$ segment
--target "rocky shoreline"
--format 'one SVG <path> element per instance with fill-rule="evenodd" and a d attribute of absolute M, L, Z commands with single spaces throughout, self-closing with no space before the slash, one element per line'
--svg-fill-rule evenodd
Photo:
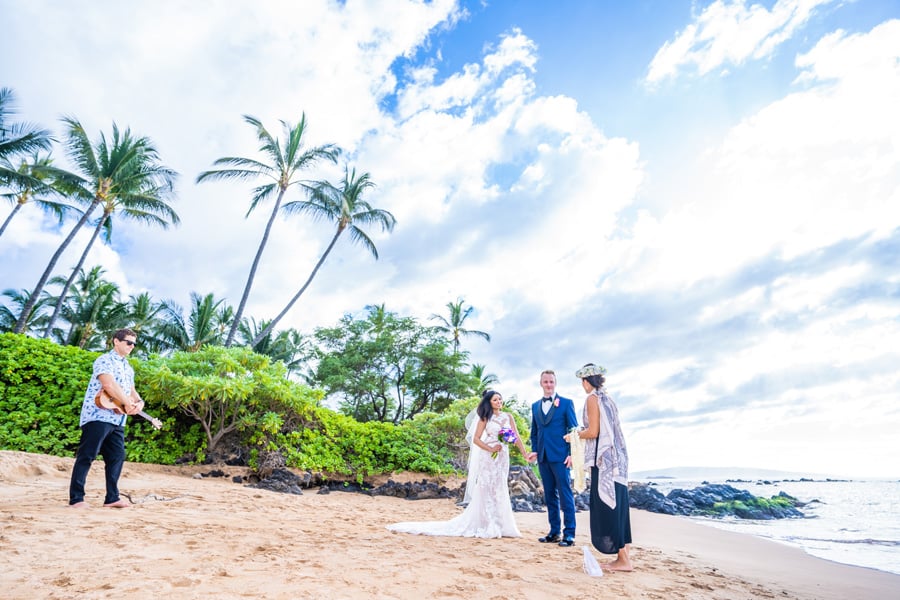
<path fill-rule="evenodd" d="M 630 482 L 629 489 L 631 507 L 668 515 L 699 516 L 719 518 L 731 517 L 743 519 L 766 520 L 789 518 L 802 518 L 806 516 L 799 510 L 806 504 L 783 492 L 769 498 L 758 497 L 745 490 L 738 489 L 728 484 L 705 484 L 689 490 L 675 489 L 664 495 L 651 484 Z M 349 492 L 416 500 L 445 498 L 461 502 L 465 492 L 465 484 L 455 488 L 446 487 L 439 480 L 426 478 L 416 481 L 400 483 L 390 480 L 377 486 L 353 481 L 325 480 L 307 472 L 299 475 L 285 468 L 274 468 L 263 479 L 256 475 L 231 477 L 233 481 L 250 487 L 285 493 L 298 494 L 315 487 L 319 488 L 318 493 Z M 541 482 L 529 467 L 511 466 L 509 477 L 510 498 L 514 512 L 545 512 Z M 575 495 L 577 511 L 589 511 L 589 490 Z M 214 470 L 199 477 L 228 477 L 222 470 Z"/>
<path fill-rule="evenodd" d="M 805 516 L 798 508 L 806 504 L 783 492 L 769 498 L 758 497 L 745 490 L 738 489 L 728 484 L 705 484 L 689 490 L 674 489 L 665 496 L 651 485 L 632 482 L 629 486 L 630 506 L 662 514 L 692 516 L 721 517 L 734 517 L 742 519 L 767 520 L 787 518 L 801 518 Z"/>

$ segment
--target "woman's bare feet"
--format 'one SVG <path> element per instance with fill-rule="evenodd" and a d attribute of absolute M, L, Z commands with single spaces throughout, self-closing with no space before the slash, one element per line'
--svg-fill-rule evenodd
<path fill-rule="evenodd" d="M 126 508 L 130 507 L 130 503 L 124 500 L 120 499 L 115 502 L 104 504 L 104 507 L 119 508 Z"/>
<path fill-rule="evenodd" d="M 633 566 L 630 559 L 627 546 L 618 551 L 616 560 L 604 564 L 603 568 L 612 571 L 629 572 L 633 571 Z"/>
<path fill-rule="evenodd" d="M 79 509 L 84 508 L 88 508 L 88 504 L 83 501 L 68 505 L 69 508 L 75 508 Z"/>
<path fill-rule="evenodd" d="M 618 559 L 614 561 L 609 563 L 603 563 L 602 568 L 610 571 L 629 572 L 633 571 L 633 566 L 629 561 L 625 562 Z"/>

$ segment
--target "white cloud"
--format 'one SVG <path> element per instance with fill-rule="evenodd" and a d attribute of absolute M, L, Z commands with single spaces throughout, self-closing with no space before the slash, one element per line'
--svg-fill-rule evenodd
<path fill-rule="evenodd" d="M 685 194 L 691 199 L 662 215 L 641 214 L 634 227 L 635 243 L 644 253 L 642 264 L 620 283 L 630 289 L 687 284 L 709 277 L 721 276 L 738 266 L 775 252 L 787 259 L 844 240 L 869 234 L 886 235 L 900 225 L 900 122 L 895 117 L 895 107 L 900 105 L 900 21 L 890 21 L 864 35 L 827 37 L 806 55 L 797 58 L 807 88 L 768 105 L 733 128 L 719 146 L 711 148 L 693 164 L 695 188 Z"/>
<path fill-rule="evenodd" d="M 760 4 L 747 4 L 746 0 L 717 0 L 705 8 L 674 40 L 665 43 L 657 52 L 649 66 L 645 81 L 650 85 L 656 85 L 666 79 L 677 77 L 679 72 L 692 66 L 701 76 L 721 67 L 725 72 L 731 66 L 740 65 L 749 59 L 759 60 L 769 56 L 809 20 L 819 6 L 831 3 L 836 0 L 778 0 L 770 10 Z"/>

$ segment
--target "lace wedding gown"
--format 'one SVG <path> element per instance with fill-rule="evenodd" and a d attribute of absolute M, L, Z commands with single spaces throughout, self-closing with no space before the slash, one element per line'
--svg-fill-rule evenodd
<path fill-rule="evenodd" d="M 508 487 L 509 447 L 502 443 L 502 449 L 494 459 L 490 453 L 472 444 L 469 451 L 473 454 L 466 486 L 470 500 L 463 513 L 448 521 L 405 522 L 388 525 L 388 529 L 399 532 L 425 535 L 488 538 L 521 537 L 511 507 Z M 501 413 L 487 421 L 481 440 L 490 446 L 497 443 L 499 429 L 511 427 L 509 414 Z"/>

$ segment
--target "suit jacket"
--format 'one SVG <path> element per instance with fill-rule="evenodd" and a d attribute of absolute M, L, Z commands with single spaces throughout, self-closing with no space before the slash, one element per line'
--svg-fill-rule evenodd
<path fill-rule="evenodd" d="M 570 445 L 562 437 L 574 427 L 578 427 L 578 423 L 572 400 L 556 395 L 555 399 L 559 400 L 559 406 L 552 405 L 547 415 L 543 414 L 542 401 L 538 400 L 532 406 L 531 441 L 532 451 L 536 452 L 538 462 L 564 462 L 565 458 L 570 455 Z"/>

